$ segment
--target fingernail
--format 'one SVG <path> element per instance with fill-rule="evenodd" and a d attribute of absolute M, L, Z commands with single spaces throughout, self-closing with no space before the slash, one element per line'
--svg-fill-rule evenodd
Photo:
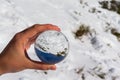
<path fill-rule="evenodd" d="M 56 70 L 56 66 L 51 66 L 50 69 L 52 70 Z"/>

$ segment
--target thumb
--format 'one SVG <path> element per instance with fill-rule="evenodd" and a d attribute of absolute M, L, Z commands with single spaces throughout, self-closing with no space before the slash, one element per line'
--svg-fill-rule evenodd
<path fill-rule="evenodd" d="M 29 68 L 34 69 L 47 70 L 56 70 L 56 66 L 52 64 L 46 64 L 41 62 L 35 61 L 30 61 L 29 65 L 30 63 Z"/>
<path fill-rule="evenodd" d="M 25 49 L 25 53 L 27 60 L 27 66 L 26 64 L 27 68 L 31 69 L 35 69 L 46 70 L 56 70 L 56 65 L 52 64 L 47 64 L 40 62 L 29 59 L 31 58 L 27 55 L 27 51 Z"/>

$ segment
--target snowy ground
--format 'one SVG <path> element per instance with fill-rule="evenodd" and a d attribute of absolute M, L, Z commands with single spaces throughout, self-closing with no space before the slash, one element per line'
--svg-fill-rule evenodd
<path fill-rule="evenodd" d="M 57 69 L 56 71 L 50 71 L 30 70 L 26 70 L 16 73 L 11 73 L 0 76 L 0 80 L 120 80 L 120 43 L 115 36 L 110 33 L 110 31 L 104 31 L 111 27 L 116 28 L 119 32 L 120 30 L 120 15 L 114 12 L 106 10 L 101 8 L 99 3 L 97 2 L 103 0 L 82 0 L 69 0 L 18 0 L 0 0 L 0 50 L 1 52 L 16 32 L 18 32 L 33 24 L 38 23 L 42 24 L 47 23 L 49 23 L 57 25 L 61 28 L 61 30 L 67 37 L 70 43 L 70 49 L 69 54 L 66 59 L 62 62 L 58 64 L 56 64 L 58 68 Z M 81 40 L 77 39 L 75 39 L 73 32 L 77 30 L 81 24 L 84 24 L 90 27 L 90 29 L 96 30 L 94 31 L 97 33 L 93 33 L 92 36 L 86 35 L 88 36 L 83 36 Z M 32 47 L 29 52 L 29 54 L 30 54 L 34 53 L 32 49 Z M 96 8 L 95 12 L 92 12 L 93 8 Z M 94 40 L 94 43 L 91 42 Z"/>

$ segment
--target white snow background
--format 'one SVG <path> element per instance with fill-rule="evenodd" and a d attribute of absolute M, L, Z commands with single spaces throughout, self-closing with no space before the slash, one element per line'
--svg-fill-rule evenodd
<path fill-rule="evenodd" d="M 56 64 L 57 66 L 57 70 L 55 71 L 51 71 L 31 70 L 26 70 L 15 73 L 10 73 L 4 74 L 0 76 L 0 80 L 120 80 L 120 43 L 114 35 L 113 35 L 109 32 L 105 32 L 107 25 L 108 29 L 110 27 L 116 28 L 119 32 L 120 30 L 120 15 L 119 15 L 115 12 L 106 10 L 101 8 L 99 1 L 103 1 L 101 0 L 0 0 L 0 50 L 1 52 L 10 40 L 15 34 L 16 33 L 36 23 L 42 24 L 47 23 L 49 23 L 54 24 L 60 27 L 62 32 L 66 35 L 69 41 L 70 45 L 69 55 L 67 56 L 65 60 L 60 63 Z M 73 32 L 77 30 L 81 24 L 84 24 L 90 27 L 90 29 L 94 29 L 96 32 L 96 34 L 93 34 L 93 37 L 87 36 L 83 36 L 81 40 L 75 38 Z M 96 8 L 97 11 L 93 13 L 91 12 L 92 8 Z M 29 55 L 34 53 L 32 49 L 32 47 L 29 51 Z M 93 39 L 96 41 L 95 44 L 90 43 Z M 111 24 L 108 27 L 107 23 Z M 100 13 L 96 12 L 100 10 Z M 110 46 L 106 45 L 109 44 Z"/>

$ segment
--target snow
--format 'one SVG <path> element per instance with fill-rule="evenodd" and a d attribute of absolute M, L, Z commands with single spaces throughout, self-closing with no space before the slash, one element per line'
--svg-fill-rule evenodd
<path fill-rule="evenodd" d="M 26 70 L 15 73 L 8 73 L 0 76 L 0 80 L 120 80 L 120 51 L 119 46 L 120 48 L 120 43 L 115 36 L 110 33 L 110 31 L 106 32 L 105 30 L 110 27 L 116 28 L 119 32 L 120 30 L 120 15 L 114 12 L 106 10 L 101 8 L 99 3 L 98 2 L 102 0 L 48 0 L 0 0 L 0 42 L 1 46 L 0 47 L 0 51 L 2 51 L 7 44 L 14 35 L 16 33 L 24 29 L 33 24 L 38 23 L 40 24 L 49 23 L 57 25 L 61 28 L 61 30 L 67 37 L 70 43 L 70 49 L 69 54 L 65 60 L 60 63 L 56 64 L 57 66 L 57 70 L 55 71 L 51 71 L 31 70 Z M 92 34 L 92 38 L 90 35 L 84 36 L 83 36 L 81 40 L 77 39 L 75 39 L 73 32 L 77 30 L 81 24 L 84 24 L 90 27 L 90 29 L 91 29 L 95 30 L 96 34 Z M 33 48 L 33 45 L 29 50 L 29 54 L 31 55 L 34 60 L 35 57 Z M 93 14 L 92 12 L 92 8 L 95 8 L 96 10 Z M 92 44 L 93 39 L 94 40 L 96 41 Z M 107 23 L 110 23 L 110 26 L 107 25 Z M 101 13 L 100 13 L 96 11 L 101 11 Z M 110 43 L 110 46 L 106 45 Z M 101 73 L 102 77 L 99 76 Z"/>

